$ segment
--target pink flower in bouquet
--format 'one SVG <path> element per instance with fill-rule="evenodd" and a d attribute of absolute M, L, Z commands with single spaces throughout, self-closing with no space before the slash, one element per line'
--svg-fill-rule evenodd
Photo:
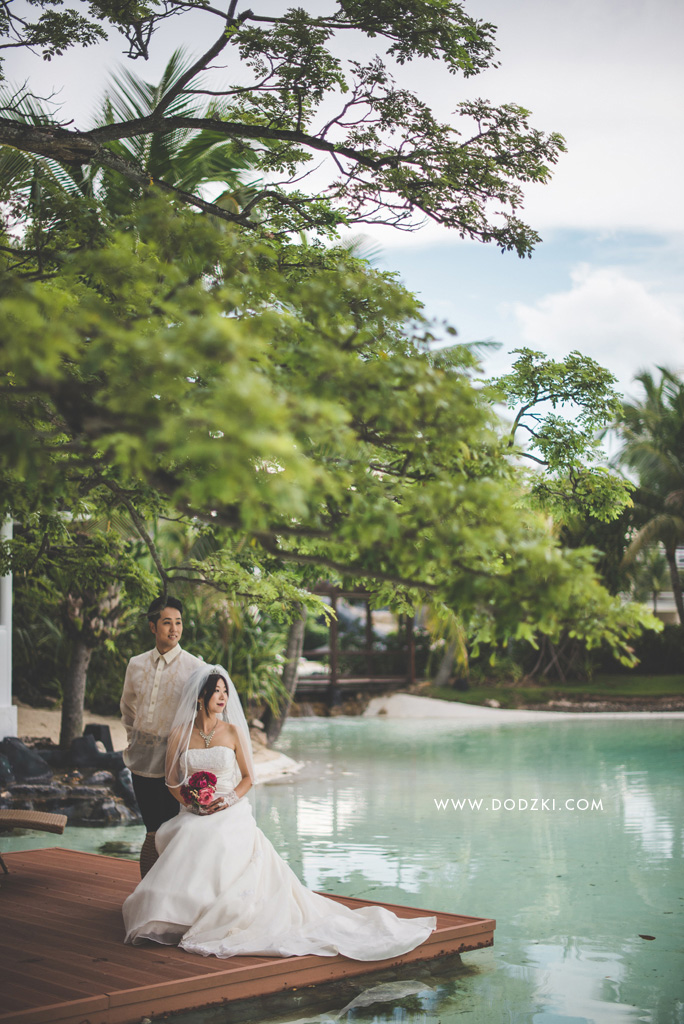
<path fill-rule="evenodd" d="M 198 797 L 198 801 L 200 805 L 205 806 L 209 804 L 213 801 L 214 797 L 214 789 L 206 788 L 201 790 Z"/>

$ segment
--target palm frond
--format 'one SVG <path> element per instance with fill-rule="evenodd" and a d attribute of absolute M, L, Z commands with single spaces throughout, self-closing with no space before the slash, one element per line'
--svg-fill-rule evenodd
<path fill-rule="evenodd" d="M 673 550 L 679 543 L 684 542 L 684 518 L 673 515 L 660 514 L 652 517 L 638 532 L 630 543 L 623 556 L 621 567 L 625 568 L 633 563 L 640 552 L 649 547 L 659 542 L 667 549 Z"/>
<path fill-rule="evenodd" d="M 9 189 L 26 194 L 30 193 L 37 176 L 50 179 L 58 184 L 60 188 L 69 194 L 74 195 L 82 191 L 78 181 L 71 170 L 55 160 L 45 157 L 33 156 L 8 146 L 0 146 L 0 194 L 6 193 Z M 33 97 L 7 85 L 0 87 L 0 104 L 7 119 L 27 124 L 38 125 L 51 123 L 53 115 L 49 108 Z"/>

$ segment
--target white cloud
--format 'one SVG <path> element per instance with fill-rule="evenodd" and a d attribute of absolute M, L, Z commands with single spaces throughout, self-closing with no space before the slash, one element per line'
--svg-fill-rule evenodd
<path fill-rule="evenodd" d="M 468 9 L 497 23 L 502 69 L 471 80 L 473 88 L 485 84 L 498 102 L 505 97 L 532 109 L 534 126 L 563 133 L 569 150 L 561 157 L 550 185 L 527 188 L 526 218 L 542 232 L 550 227 L 663 231 L 682 230 L 684 222 L 679 175 L 684 154 L 682 133 L 684 109 L 680 101 L 684 80 L 680 43 L 684 29 L 684 7 L 679 0 L 573 0 L 552 4 L 545 0 L 469 0 Z"/>
<path fill-rule="evenodd" d="M 677 298 L 652 288 L 616 267 L 597 267 L 582 263 L 572 270 L 570 290 L 546 295 L 533 304 L 514 303 L 513 310 L 523 344 L 559 358 L 576 349 L 594 358 L 613 372 L 624 387 L 628 389 L 636 367 L 652 367 L 655 363 L 684 371 L 684 307 Z"/>

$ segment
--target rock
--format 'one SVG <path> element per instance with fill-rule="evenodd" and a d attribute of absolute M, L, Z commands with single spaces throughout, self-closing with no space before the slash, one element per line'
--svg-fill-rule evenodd
<path fill-rule="evenodd" d="M 48 812 L 65 814 L 72 824 L 87 825 L 124 825 L 141 823 L 141 819 L 133 791 L 129 769 L 115 773 L 106 769 L 83 774 L 78 769 L 71 768 L 61 771 L 53 778 L 39 779 L 33 778 L 28 781 L 17 781 L 0 789 L 0 808 Z M 109 758 L 113 755 L 99 755 Z"/>
<path fill-rule="evenodd" d="M 107 840 L 99 846 L 98 852 L 105 856 L 113 856 L 123 858 L 137 858 L 139 851 L 139 843 L 135 844 L 117 840 Z"/>
<path fill-rule="evenodd" d="M 91 735 L 95 738 L 96 742 L 102 744 L 103 751 L 108 752 L 113 752 L 113 746 L 110 727 L 105 724 L 100 724 L 90 723 L 85 726 L 84 731 L 84 735 Z"/>
<path fill-rule="evenodd" d="M 85 824 L 94 825 L 115 825 L 129 823 L 138 820 L 134 814 L 123 804 L 116 801 L 115 799 L 104 799 L 93 804 L 87 817 L 83 819 Z"/>
<path fill-rule="evenodd" d="M 126 767 L 122 752 L 114 752 L 101 755 L 104 759 L 101 764 L 116 775 Z"/>
<path fill-rule="evenodd" d="M 30 784 L 17 784 L 13 786 L 11 791 L 14 796 L 20 799 L 29 799 L 33 802 L 65 798 L 69 793 L 69 788 L 65 786 L 53 783 L 37 784 L 34 783 Z"/>
<path fill-rule="evenodd" d="M 52 746 L 45 748 L 34 748 L 37 753 L 53 768 L 60 768 L 66 765 L 68 761 L 68 757 L 67 753 L 56 746 Z"/>
<path fill-rule="evenodd" d="M 29 780 L 46 780 L 52 777 L 52 771 L 49 765 L 43 757 L 35 751 L 28 748 L 17 737 L 6 737 L 0 744 L 0 754 L 7 758 L 16 779 L 20 781 Z"/>
<path fill-rule="evenodd" d="M 81 784 L 80 785 L 72 786 L 69 792 L 70 799 L 80 801 L 89 801 L 105 799 L 111 795 L 108 787 L 104 786 L 92 786 Z"/>
<path fill-rule="evenodd" d="M 15 782 L 16 778 L 9 760 L 4 754 L 0 756 L 0 786 L 4 787 Z"/>
<path fill-rule="evenodd" d="M 500 708 L 501 706 L 500 702 L 494 699 L 487 699 L 483 702 L 486 706 L 494 708 Z"/>
<path fill-rule="evenodd" d="M 94 773 L 83 780 L 85 785 L 106 785 L 113 784 L 115 780 L 115 777 L 111 771 L 103 770 Z"/>
<path fill-rule="evenodd" d="M 136 814 L 140 814 L 132 782 L 132 777 L 129 767 L 124 767 L 116 776 L 118 790 L 126 803 Z"/>
<path fill-rule="evenodd" d="M 102 753 L 98 748 L 95 738 L 91 733 L 74 739 L 69 752 L 69 762 L 81 768 L 95 768 L 112 772 L 116 774 L 124 768 L 123 755 L 119 752 L 109 753 Z"/>
<path fill-rule="evenodd" d="M 98 763 L 102 755 L 98 749 L 94 736 L 89 734 L 75 738 L 72 742 L 70 750 L 70 762 L 80 767 L 95 767 Z"/>

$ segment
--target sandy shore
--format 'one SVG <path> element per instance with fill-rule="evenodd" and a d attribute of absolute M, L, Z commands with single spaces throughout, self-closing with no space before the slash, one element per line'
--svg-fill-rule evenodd
<path fill-rule="evenodd" d="M 48 738 L 57 743 L 59 739 L 61 712 L 57 710 L 30 707 L 17 702 L 18 732 L 19 738 Z M 294 774 L 302 769 L 303 765 L 284 754 L 254 742 L 253 753 L 258 784 Z M 95 715 L 85 711 L 84 724 L 104 724 L 110 727 L 114 749 L 123 750 L 126 745 L 126 733 L 119 717 Z"/>
<path fill-rule="evenodd" d="M 469 725 L 505 724 L 555 721 L 559 718 L 581 720 L 592 719 L 651 719 L 655 718 L 684 719 L 684 711 L 603 711 L 578 713 L 574 712 L 493 708 L 402 693 L 373 698 L 364 712 L 364 717 L 384 716 L 397 719 L 436 719 L 453 721 Z"/>

